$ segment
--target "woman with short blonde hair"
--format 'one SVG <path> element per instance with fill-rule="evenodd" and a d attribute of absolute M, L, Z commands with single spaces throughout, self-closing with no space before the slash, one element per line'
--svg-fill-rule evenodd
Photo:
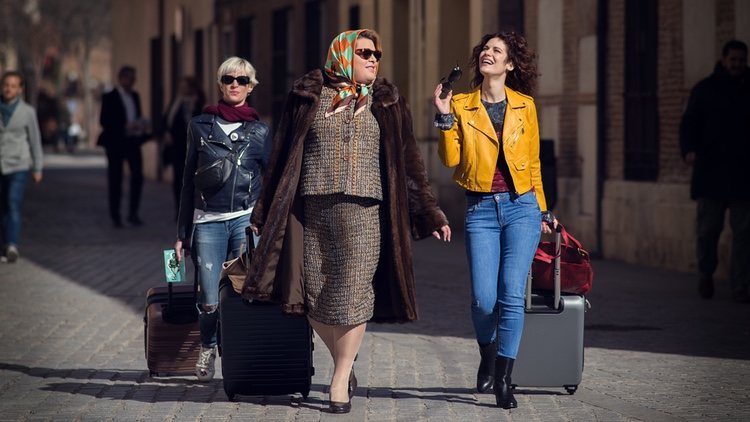
<path fill-rule="evenodd" d="M 201 338 L 201 347 L 195 371 L 199 381 L 208 382 L 214 377 L 217 339 L 219 290 L 220 274 L 223 262 L 239 256 L 250 214 L 260 193 L 262 171 L 265 167 L 265 146 L 270 133 L 268 126 L 259 120 L 257 111 L 248 105 L 246 99 L 257 83 L 255 69 L 246 59 L 231 57 L 218 66 L 217 77 L 221 98 L 217 104 L 206 107 L 200 115 L 190 119 L 187 137 L 188 149 L 184 172 L 178 220 L 178 239 L 175 244 L 178 261 L 183 258 L 183 247 L 190 249 L 199 275 L 200 289 L 198 301 Z"/>
<path fill-rule="evenodd" d="M 259 82 L 256 78 L 256 70 L 249 61 L 239 57 L 234 56 L 227 59 L 221 64 L 217 70 L 217 83 L 221 90 L 222 84 L 222 76 L 236 72 L 248 77 L 252 88 L 259 84 Z"/>

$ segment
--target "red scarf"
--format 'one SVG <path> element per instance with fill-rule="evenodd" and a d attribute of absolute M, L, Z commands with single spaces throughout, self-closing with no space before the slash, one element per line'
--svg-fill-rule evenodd
<path fill-rule="evenodd" d="M 238 107 L 232 106 L 220 99 L 217 105 L 209 105 L 204 108 L 203 112 L 209 114 L 216 115 L 229 122 L 242 122 L 259 120 L 259 116 L 256 110 L 248 105 L 246 102 L 239 106 Z"/>

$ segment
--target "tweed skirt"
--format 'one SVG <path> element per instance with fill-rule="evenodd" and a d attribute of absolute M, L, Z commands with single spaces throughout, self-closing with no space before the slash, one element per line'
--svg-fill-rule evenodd
<path fill-rule="evenodd" d="M 370 320 L 373 316 L 374 304 L 373 278 L 377 267 L 381 248 L 380 221 L 380 201 L 375 199 L 338 194 L 326 195 L 305 195 L 304 200 L 304 250 L 305 291 L 308 316 L 317 321 L 329 325 L 356 325 Z"/>

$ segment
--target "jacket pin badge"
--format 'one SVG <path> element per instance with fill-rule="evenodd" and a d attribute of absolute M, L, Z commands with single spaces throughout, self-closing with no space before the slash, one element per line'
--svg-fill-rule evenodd
<path fill-rule="evenodd" d="M 232 141 L 236 141 L 238 138 L 238 134 L 236 133 L 232 133 L 230 134 L 230 138 Z"/>

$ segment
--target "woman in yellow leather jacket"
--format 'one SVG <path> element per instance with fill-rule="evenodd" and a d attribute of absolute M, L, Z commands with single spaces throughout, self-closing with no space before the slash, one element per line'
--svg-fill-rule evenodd
<path fill-rule="evenodd" d="M 441 131 L 439 139 L 439 156 L 444 165 L 455 169 L 453 177 L 457 184 L 466 190 L 467 204 L 465 221 L 467 255 L 470 269 L 472 289 L 472 317 L 481 357 L 477 378 L 477 390 L 483 392 L 493 387 L 498 406 L 506 409 L 518 407 L 510 387 L 513 364 L 517 354 L 523 328 L 525 284 L 541 232 L 552 232 L 547 224 L 558 224 L 546 208 L 539 157 L 539 129 L 534 101 L 530 95 L 537 74 L 532 55 L 523 37 L 512 32 L 486 34 L 472 51 L 473 91 L 440 99 L 441 85 L 436 88 L 434 101 L 438 112 L 434 123 Z"/>

